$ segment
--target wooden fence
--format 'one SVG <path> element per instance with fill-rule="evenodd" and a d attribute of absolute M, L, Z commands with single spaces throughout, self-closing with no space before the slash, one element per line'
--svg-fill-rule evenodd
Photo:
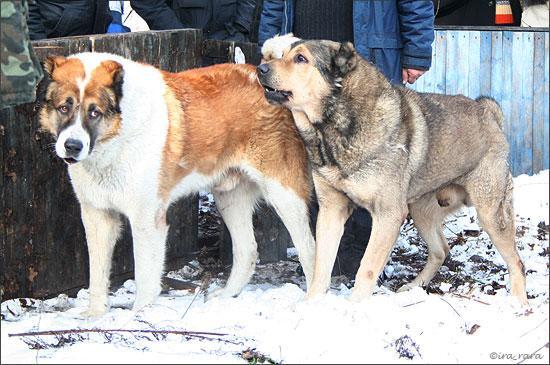
<path fill-rule="evenodd" d="M 434 46 L 432 68 L 412 87 L 419 91 L 453 94 L 463 94 L 474 98 L 483 95 L 491 96 L 499 102 L 505 114 L 505 129 L 510 146 L 510 164 L 514 176 L 521 174 L 532 174 L 549 167 L 549 62 L 549 30 L 538 28 L 534 31 L 518 28 L 511 30 L 504 30 L 496 28 L 486 28 L 465 30 L 456 28 L 442 28 L 436 30 Z"/>

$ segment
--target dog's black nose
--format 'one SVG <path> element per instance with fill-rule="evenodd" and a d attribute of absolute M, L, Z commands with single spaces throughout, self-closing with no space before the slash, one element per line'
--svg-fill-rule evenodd
<path fill-rule="evenodd" d="M 68 154 L 74 157 L 78 155 L 82 150 L 83 149 L 83 145 L 81 141 L 76 139 L 67 139 L 64 144 L 67 154 Z"/>
<path fill-rule="evenodd" d="M 259 73 L 264 75 L 268 73 L 270 70 L 269 66 L 265 63 L 261 64 L 257 67 Z"/>

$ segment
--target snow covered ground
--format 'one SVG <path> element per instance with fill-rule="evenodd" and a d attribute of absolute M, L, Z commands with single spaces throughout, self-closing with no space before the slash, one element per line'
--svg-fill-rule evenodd
<path fill-rule="evenodd" d="M 155 305 L 137 313 L 124 308 L 131 304 L 135 287 L 131 280 L 111 295 L 113 309 L 101 319 L 85 319 L 79 316 L 87 304 L 87 290 L 81 290 L 75 299 L 62 296 L 44 301 L 25 299 L 5 301 L 1 306 L 1 363 L 8 363 L 252 363 L 266 361 L 285 363 L 449 362 L 454 363 L 549 363 L 549 242 L 548 238 L 549 208 L 549 173 L 545 171 L 535 176 L 521 176 L 515 179 L 514 198 L 517 216 L 517 245 L 527 271 L 527 285 L 531 309 L 519 308 L 506 292 L 508 278 L 503 261 L 484 232 L 479 230 L 473 209 L 466 209 L 445 223 L 445 230 L 452 247 L 450 255 L 437 276 L 427 288 L 398 294 L 393 291 L 420 270 L 426 258 L 426 249 L 410 222 L 403 226 L 402 233 L 381 279 L 381 285 L 372 298 L 360 304 L 348 302 L 349 284 L 345 278 L 334 278 L 332 288 L 327 296 L 304 303 L 304 280 L 296 273 L 297 264 L 293 249 L 289 249 L 289 261 L 259 266 L 252 282 L 238 298 L 204 301 L 204 296 L 186 291 L 171 291 L 161 296 Z M 76 329 L 120 329 L 208 331 L 227 335 L 195 337 L 176 334 L 126 333 L 86 333 L 58 336 L 8 337 L 18 332 Z M 172 277 L 199 281 L 206 270 L 194 261 L 181 270 L 170 273 Z M 224 283 L 225 273 L 212 280 L 209 290 Z"/>

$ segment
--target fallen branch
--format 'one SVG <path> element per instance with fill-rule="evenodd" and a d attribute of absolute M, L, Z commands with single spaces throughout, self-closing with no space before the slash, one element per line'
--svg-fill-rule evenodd
<path fill-rule="evenodd" d="M 491 304 L 480 300 L 469 296 L 464 295 L 457 293 L 451 293 L 452 295 L 460 298 L 472 300 L 480 303 L 486 305 L 491 305 Z"/>
<path fill-rule="evenodd" d="M 402 308 L 404 308 L 419 304 L 425 302 L 425 300 L 421 300 L 423 301 L 420 301 L 408 304 L 402 306 Z"/>
<path fill-rule="evenodd" d="M 186 281 L 172 278 L 168 277 L 163 277 L 162 279 L 162 283 L 166 288 L 167 289 L 171 288 L 177 290 L 189 290 L 194 291 L 200 285 L 197 285 L 189 281 Z"/>
<path fill-rule="evenodd" d="M 446 300 L 442 297 L 440 296 L 439 298 L 449 305 L 460 318 L 462 318 L 462 317 L 458 311 Z"/>
<path fill-rule="evenodd" d="M 68 330 L 60 330 L 40 331 L 8 334 L 9 337 L 47 336 L 53 336 L 77 334 L 88 333 L 110 334 L 115 333 L 146 334 L 171 334 L 195 337 L 216 336 L 227 336 L 227 334 L 222 333 L 193 331 L 175 330 L 151 330 L 129 329 L 70 329 Z"/>
<path fill-rule="evenodd" d="M 520 336 L 520 338 L 523 337 L 528 334 L 539 328 L 541 326 L 548 320 L 546 319 L 544 319 L 541 323 L 534 328 L 526 332 Z"/>

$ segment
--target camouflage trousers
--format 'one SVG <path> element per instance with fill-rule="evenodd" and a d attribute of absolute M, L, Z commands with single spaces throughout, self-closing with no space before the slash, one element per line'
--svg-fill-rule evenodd
<path fill-rule="evenodd" d="M 4 108 L 25 103 L 34 102 L 36 95 L 36 85 L 43 78 L 42 69 L 34 52 L 30 43 L 26 19 L 28 10 L 27 1 L 8 0 L 10 1 L 0 1 L 1 11 L 1 52 L 0 93 L 1 97 L 0 108 Z"/>

